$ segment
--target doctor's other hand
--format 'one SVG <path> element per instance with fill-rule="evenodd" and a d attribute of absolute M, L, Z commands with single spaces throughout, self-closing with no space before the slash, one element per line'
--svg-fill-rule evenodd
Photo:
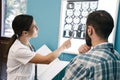
<path fill-rule="evenodd" d="M 78 51 L 80 54 L 88 52 L 88 51 L 92 48 L 86 45 L 88 44 L 84 44 L 80 46 L 78 50 Z"/>

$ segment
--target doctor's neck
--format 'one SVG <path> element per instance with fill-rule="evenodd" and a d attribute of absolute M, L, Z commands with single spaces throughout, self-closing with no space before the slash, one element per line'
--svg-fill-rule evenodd
<path fill-rule="evenodd" d="M 29 43 L 30 39 L 30 38 L 25 36 L 21 36 L 17 39 L 24 45 L 29 46 L 30 45 L 30 41 Z"/>

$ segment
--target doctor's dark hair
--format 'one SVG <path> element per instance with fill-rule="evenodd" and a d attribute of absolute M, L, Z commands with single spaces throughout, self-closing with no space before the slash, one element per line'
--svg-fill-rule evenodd
<path fill-rule="evenodd" d="M 13 21 L 12 23 L 12 27 L 15 34 L 16 36 L 17 34 L 17 37 L 21 36 L 23 30 L 24 31 L 28 31 L 33 21 L 33 17 L 30 15 L 26 15 L 22 14 L 17 16 L 16 16 Z"/>
<path fill-rule="evenodd" d="M 109 36 L 112 31 L 112 30 L 114 26 L 114 22 L 112 17 L 109 13 L 104 10 L 97 10 L 99 11 L 95 11 L 89 14 L 87 20 L 86 25 L 89 26 L 90 25 L 94 27 L 96 34 L 100 37 L 104 39 L 108 39 Z"/>
<path fill-rule="evenodd" d="M 14 32 L 14 34 L 11 39 L 9 44 L 9 48 L 10 48 L 12 44 L 13 44 L 15 40 L 21 36 L 23 30 L 24 31 L 29 31 L 29 29 L 33 21 L 33 16 L 24 14 L 19 14 L 21 15 L 17 15 L 14 19 L 12 23 L 12 27 Z"/>

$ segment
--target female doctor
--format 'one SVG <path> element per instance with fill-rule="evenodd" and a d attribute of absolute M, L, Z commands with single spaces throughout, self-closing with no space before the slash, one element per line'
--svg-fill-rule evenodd
<path fill-rule="evenodd" d="M 28 15 L 22 14 L 17 16 L 16 16 L 13 21 L 12 23 L 12 27 L 14 31 L 15 34 L 12 37 L 10 42 L 8 55 L 7 66 L 7 80 L 34 80 L 35 72 L 35 64 L 49 64 L 51 62 L 60 55 L 61 51 L 63 51 L 65 49 L 70 47 L 71 45 L 70 39 L 69 39 L 62 44 L 59 48 L 49 54 L 45 56 L 43 56 L 38 53 L 34 52 L 32 47 L 30 43 L 30 39 L 33 38 L 37 37 L 38 33 L 38 27 L 36 25 L 35 21 L 31 15 Z"/>

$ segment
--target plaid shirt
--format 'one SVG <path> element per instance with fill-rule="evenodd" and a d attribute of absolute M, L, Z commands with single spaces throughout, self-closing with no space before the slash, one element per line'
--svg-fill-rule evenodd
<path fill-rule="evenodd" d="M 81 55 L 77 56 L 71 61 L 66 70 L 66 73 L 63 79 L 61 80 L 120 80 L 120 54 L 118 53 L 114 50 L 113 49 L 113 45 L 109 43 L 104 43 L 100 44 L 93 48 L 88 52 L 84 54 L 79 54 Z"/>

